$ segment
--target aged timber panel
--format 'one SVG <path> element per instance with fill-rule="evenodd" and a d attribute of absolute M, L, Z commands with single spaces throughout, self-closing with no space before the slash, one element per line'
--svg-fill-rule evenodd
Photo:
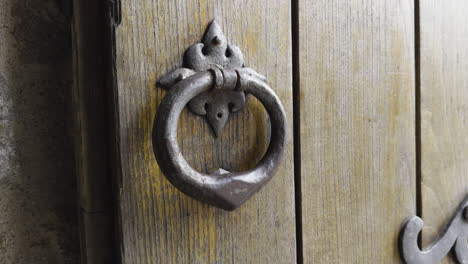
<path fill-rule="evenodd" d="M 300 0 L 298 8 L 299 16 L 299 57 L 300 113 L 303 247 L 304 263 L 399 263 L 397 242 L 400 226 L 407 216 L 415 214 L 415 137 L 414 10 L 413 1 L 382 1 L 360 0 L 345 1 L 331 0 Z"/>
<path fill-rule="evenodd" d="M 294 263 L 296 259 L 294 195 L 294 185 L 292 155 L 292 144 L 288 146 L 284 161 L 277 175 L 257 194 L 239 209 L 233 212 L 227 212 L 205 205 L 185 196 L 170 184 L 160 172 L 152 151 L 151 131 L 157 106 L 165 93 L 156 83 L 161 76 L 181 65 L 184 51 L 192 44 L 201 40 L 205 29 L 212 18 L 216 18 L 230 42 L 240 47 L 244 54 L 246 65 L 267 76 L 267 82 L 280 97 L 288 115 L 288 119 L 292 121 L 291 33 L 289 1 L 184 1 L 122 0 L 122 23 L 116 30 L 116 55 L 117 97 L 115 101 L 119 121 L 117 125 L 121 176 L 119 184 L 119 213 L 121 244 L 120 253 L 123 263 Z M 179 142 L 186 158 L 196 169 L 207 172 L 221 167 L 230 171 L 251 169 L 262 155 L 268 143 L 268 120 L 262 106 L 251 97 L 247 108 L 238 114 L 234 114 L 218 139 L 214 138 L 204 119 L 185 110 L 179 122 Z M 292 143 L 292 122 L 289 126 L 290 138 Z"/>
<path fill-rule="evenodd" d="M 458 205 L 468 193 L 468 60 L 468 2 L 463 0 L 453 1 L 420 1 L 420 43 L 421 145 L 421 203 L 422 220 L 426 223 L 422 233 L 423 246 L 426 246 L 435 239 L 437 235 L 449 221 Z M 442 263 L 456 263 L 453 258 L 449 257 Z"/>

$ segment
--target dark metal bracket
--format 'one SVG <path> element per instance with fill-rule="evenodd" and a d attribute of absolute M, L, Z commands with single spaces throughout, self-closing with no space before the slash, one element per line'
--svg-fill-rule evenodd
<path fill-rule="evenodd" d="M 425 249 L 421 251 L 418 245 L 418 236 L 424 224 L 423 220 L 416 216 L 409 219 L 405 224 L 400 234 L 400 246 L 401 256 L 404 262 L 408 264 L 435 264 L 440 262 L 450 251 L 453 247 L 457 259 L 459 263 L 468 263 L 468 196 L 466 196 L 464 200 L 460 205 L 456 212 L 440 237 Z"/>

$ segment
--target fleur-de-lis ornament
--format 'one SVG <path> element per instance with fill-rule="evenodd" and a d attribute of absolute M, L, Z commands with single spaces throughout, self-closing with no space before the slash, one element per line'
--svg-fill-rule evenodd
<path fill-rule="evenodd" d="M 198 72 L 203 72 L 212 69 L 235 69 L 252 75 L 264 81 L 266 78 L 250 68 L 244 67 L 243 54 L 237 46 L 228 44 L 226 38 L 217 22 L 213 19 L 205 34 L 202 43 L 196 43 L 189 47 L 185 53 L 184 58 L 184 67 L 175 70 L 167 74 L 160 79 L 158 84 L 167 89 L 168 89 L 178 82 Z M 213 131 L 216 137 L 219 135 L 229 119 L 230 113 L 236 112 L 242 109 L 246 102 L 245 92 L 241 90 L 213 89 L 212 90 L 201 94 L 191 100 L 188 104 L 189 109 L 194 113 L 198 115 L 205 116 Z"/>

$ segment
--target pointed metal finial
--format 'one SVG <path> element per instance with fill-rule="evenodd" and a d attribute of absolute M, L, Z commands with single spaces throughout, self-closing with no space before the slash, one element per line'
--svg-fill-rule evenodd
<path fill-rule="evenodd" d="M 192 69 L 198 72 L 205 71 L 215 66 L 222 69 L 230 69 L 241 68 L 243 65 L 243 55 L 238 47 L 227 43 L 227 40 L 220 26 L 215 19 L 213 20 L 208 27 L 204 35 L 202 43 L 195 44 L 190 47 L 185 54 L 184 59 L 184 65 L 188 68 Z"/>

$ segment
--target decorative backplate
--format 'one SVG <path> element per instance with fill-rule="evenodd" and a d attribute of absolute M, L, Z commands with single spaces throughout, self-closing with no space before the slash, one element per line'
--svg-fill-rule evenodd
<path fill-rule="evenodd" d="M 227 41 L 218 23 L 213 19 L 204 36 L 203 42 L 194 44 L 187 49 L 184 56 L 184 67 L 175 70 L 167 74 L 160 79 L 158 84 L 167 89 L 168 89 L 178 82 L 198 72 L 202 72 L 215 69 L 235 69 L 247 73 L 265 82 L 266 78 L 250 68 L 244 67 L 243 55 L 238 47 L 227 43 Z M 230 113 L 236 112 L 240 110 L 244 107 L 246 100 L 245 93 L 240 89 L 224 89 L 220 86 L 214 86 L 217 88 L 201 94 L 191 100 L 188 104 L 189 109 L 195 114 L 205 116 L 213 131 L 216 137 L 220 134 L 228 120 Z"/>

